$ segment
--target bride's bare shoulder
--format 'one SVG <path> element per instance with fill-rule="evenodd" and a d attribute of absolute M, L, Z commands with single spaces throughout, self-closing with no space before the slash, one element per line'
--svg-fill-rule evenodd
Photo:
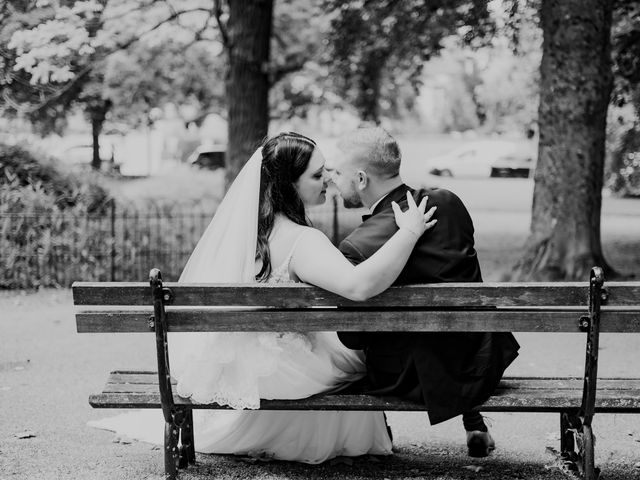
<path fill-rule="evenodd" d="M 304 234 L 308 235 L 313 232 L 318 232 L 318 230 L 313 227 L 298 224 L 288 219 L 285 218 L 275 224 L 270 239 L 270 243 L 275 243 L 273 242 L 291 244 L 299 237 Z"/>
<path fill-rule="evenodd" d="M 277 265 L 287 257 L 300 239 L 313 238 L 315 234 L 320 233 L 319 231 L 312 227 L 298 224 L 286 218 L 279 218 L 275 223 L 271 234 L 269 238 L 269 247 L 271 252 L 272 264 Z"/>

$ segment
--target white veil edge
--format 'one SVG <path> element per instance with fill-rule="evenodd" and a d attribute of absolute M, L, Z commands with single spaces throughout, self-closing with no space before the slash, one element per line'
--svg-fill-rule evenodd
<path fill-rule="evenodd" d="M 257 238 L 260 180 L 262 160 L 262 148 L 258 148 L 242 169 L 221 202 L 213 218 L 190 257 L 179 279 L 179 283 L 250 283 L 255 281 L 255 261 Z"/>
<path fill-rule="evenodd" d="M 262 156 L 262 148 L 258 148 L 241 170 L 221 202 L 214 216 L 191 255 L 179 279 L 179 283 L 255 283 L 255 260 L 257 241 L 259 199 Z M 177 380 L 176 392 L 181 396 L 190 398 L 197 403 L 217 403 L 230 405 L 236 408 L 258 408 L 259 402 L 255 364 L 250 364 L 241 357 L 247 356 L 246 348 L 256 348 L 257 336 L 214 332 L 170 332 L 168 336 L 171 375 Z M 269 369 L 275 369 L 275 365 L 268 365 Z"/>

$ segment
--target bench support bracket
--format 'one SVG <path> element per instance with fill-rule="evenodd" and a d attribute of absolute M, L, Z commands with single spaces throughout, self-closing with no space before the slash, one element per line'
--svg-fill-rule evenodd
<path fill-rule="evenodd" d="M 193 416 L 192 409 L 176 406 L 173 399 L 169 362 L 167 332 L 167 317 L 164 305 L 172 301 L 172 292 L 167 288 L 163 288 L 161 273 L 158 269 L 151 269 L 150 274 L 150 284 L 154 301 L 154 316 L 149 322 L 156 334 L 156 342 L 159 388 L 161 400 L 161 405 L 165 422 L 164 448 L 165 464 L 165 477 L 171 480 L 176 480 L 178 468 L 182 468 L 195 463 L 195 452 L 193 432 Z"/>
<path fill-rule="evenodd" d="M 602 268 L 594 267 L 590 272 L 589 293 L 589 315 L 581 317 L 579 321 L 580 330 L 587 332 L 585 368 L 582 403 L 578 412 L 561 412 L 561 449 L 564 460 L 568 462 L 570 470 L 576 472 L 586 480 L 597 480 L 599 476 L 599 469 L 594 466 L 594 448 L 595 438 L 592 428 L 592 421 L 595 411 L 600 324 L 600 312 L 602 303 L 606 303 L 608 295 L 603 286 L 604 282 L 604 274 Z"/>

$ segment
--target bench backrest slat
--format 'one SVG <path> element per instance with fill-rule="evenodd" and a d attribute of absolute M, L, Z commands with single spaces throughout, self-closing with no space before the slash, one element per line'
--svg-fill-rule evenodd
<path fill-rule="evenodd" d="M 580 332 L 578 321 L 581 315 L 586 314 L 586 309 L 522 310 L 380 310 L 308 309 L 304 310 L 246 309 L 207 311 L 203 309 L 181 309 L 167 308 L 168 331 L 226 331 L 230 332 L 255 331 L 503 331 L 526 332 Z M 153 312 L 150 308 L 131 310 L 87 310 L 76 313 L 78 333 L 100 332 L 149 332 L 148 321 Z M 601 332 L 640 332 L 640 310 L 604 309 L 601 313 Z"/>
<path fill-rule="evenodd" d="M 168 282 L 164 285 L 172 290 L 174 297 L 172 305 L 207 306 L 252 306 L 263 306 L 281 308 L 294 308 L 310 306 L 326 307 L 333 306 L 364 308 L 399 307 L 446 308 L 451 307 L 527 307 L 550 306 L 586 306 L 588 302 L 588 282 L 552 283 L 470 283 L 415 285 L 393 287 L 364 303 L 353 302 L 319 288 L 301 284 L 283 285 L 246 284 L 242 285 L 180 284 Z M 148 283 L 100 283 L 76 282 L 73 286 L 74 303 L 78 306 L 93 305 L 152 306 L 151 292 Z M 609 293 L 608 306 L 637 306 L 640 302 L 640 282 L 608 282 L 605 286 Z"/>

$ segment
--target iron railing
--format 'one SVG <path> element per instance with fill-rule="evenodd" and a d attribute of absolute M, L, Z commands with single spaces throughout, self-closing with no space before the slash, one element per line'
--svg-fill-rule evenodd
<path fill-rule="evenodd" d="M 75 281 L 140 281 L 146 279 L 150 268 L 158 267 L 167 280 L 176 280 L 214 213 L 202 206 L 176 207 L 158 206 L 152 205 L 144 209 L 134 209 L 111 202 L 101 213 L 84 215 L 48 212 L 45 216 L 32 213 L 0 212 L 0 288 L 68 287 Z M 342 239 L 341 233 L 358 224 L 360 212 L 345 211 L 334 197 L 325 204 L 310 210 L 310 219 L 314 226 L 322 230 L 336 244 Z"/>

